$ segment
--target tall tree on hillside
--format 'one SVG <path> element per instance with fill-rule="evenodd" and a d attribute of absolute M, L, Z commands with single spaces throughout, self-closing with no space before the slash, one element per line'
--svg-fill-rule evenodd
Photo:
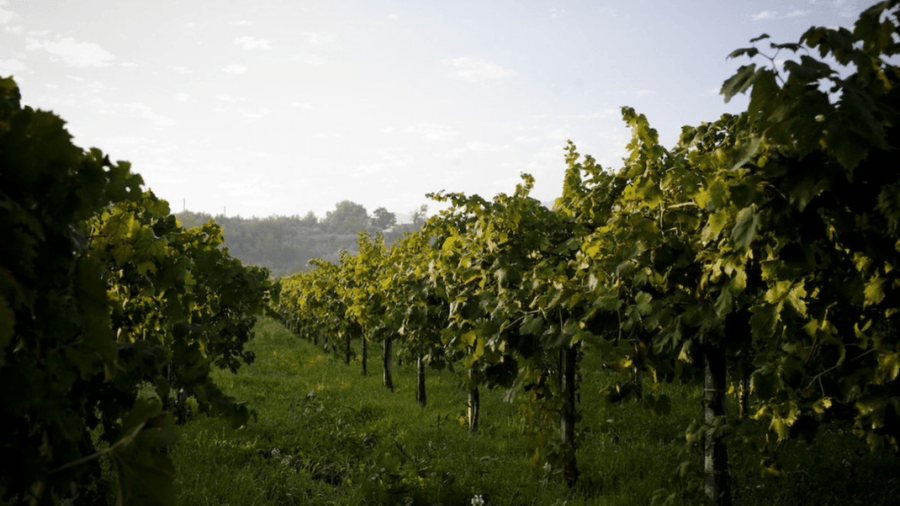
<path fill-rule="evenodd" d="M 397 223 L 395 214 L 388 211 L 383 206 L 375 210 L 370 221 L 371 226 L 381 230 L 387 229 L 393 226 Z"/>
<path fill-rule="evenodd" d="M 300 225 L 307 227 L 316 227 L 318 224 L 318 219 L 314 213 L 311 209 L 300 221 Z"/>
<path fill-rule="evenodd" d="M 369 217 L 367 211 L 363 206 L 347 200 L 337 203 L 336 210 L 327 212 L 323 222 L 327 230 L 335 233 L 354 234 L 359 231 L 366 229 L 369 223 Z"/>

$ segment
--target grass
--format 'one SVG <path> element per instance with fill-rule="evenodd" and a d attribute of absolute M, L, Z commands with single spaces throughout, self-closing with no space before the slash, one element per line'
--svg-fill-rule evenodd
<path fill-rule="evenodd" d="M 296 337 L 274 321 L 260 322 L 252 345 L 258 360 L 238 373 L 216 372 L 220 387 L 257 411 L 258 419 L 237 430 L 220 420 L 200 416 L 182 426 L 182 442 L 170 452 L 177 468 L 181 505 L 371 505 L 392 504 L 464 505 L 479 495 L 487 505 L 645 505 L 669 497 L 674 504 L 698 504 L 700 453 L 685 444 L 685 428 L 700 412 L 700 390 L 674 384 L 661 387 L 674 401 L 671 415 L 657 417 L 636 403 L 607 404 L 599 392 L 611 379 L 586 356 L 582 366 L 578 461 L 582 475 L 579 486 L 572 492 L 550 475 L 531 468 L 517 403 L 504 403 L 501 391 L 482 390 L 482 416 L 479 433 L 471 436 L 460 422 L 467 398 L 455 372 L 428 370 L 428 405 L 422 409 L 415 401 L 414 366 L 395 369 L 395 393 L 382 389 L 378 359 L 370 361 L 370 375 L 362 377 L 358 361 L 349 366 Z M 889 504 L 900 492 L 900 463 L 894 454 L 869 454 L 848 431 L 832 427 L 811 445 L 797 441 L 784 446 L 778 456 L 782 475 L 766 478 L 759 473 L 759 454 L 736 445 L 732 450 L 738 504 Z M 687 461 L 685 480 L 677 475 L 680 462 Z"/>

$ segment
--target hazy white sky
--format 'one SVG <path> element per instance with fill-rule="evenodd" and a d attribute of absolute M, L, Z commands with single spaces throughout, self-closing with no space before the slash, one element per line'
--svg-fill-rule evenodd
<path fill-rule="evenodd" d="M 114 160 L 129 160 L 151 189 L 179 212 L 185 199 L 189 210 L 245 216 L 302 215 L 311 210 L 321 217 L 343 199 L 404 214 L 428 201 L 423 194 L 442 190 L 490 196 L 512 191 L 523 171 L 536 176 L 535 197 L 549 202 L 561 192 L 565 143 L 568 138 L 609 168 L 618 168 L 629 136 L 620 119 L 620 107 L 626 104 L 647 115 L 667 147 L 674 143 L 683 124 L 694 125 L 746 107 L 742 98 L 725 105 L 718 88 L 747 59 L 725 60 L 729 53 L 765 31 L 777 42 L 795 42 L 809 26 L 851 26 L 861 11 L 876 2 L 805 0 L 578 1 L 552 0 L 382 0 L 251 0 L 131 1 L 95 0 L 0 0 L 0 76 L 15 76 L 27 105 L 56 112 L 65 120 L 79 147 L 99 147 Z"/>

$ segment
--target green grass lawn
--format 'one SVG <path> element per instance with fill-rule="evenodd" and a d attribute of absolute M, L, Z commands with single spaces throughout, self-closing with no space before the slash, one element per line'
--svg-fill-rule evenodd
<path fill-rule="evenodd" d="M 657 417 L 634 401 L 609 405 L 599 392 L 612 378 L 593 363 L 589 352 L 582 363 L 578 458 L 582 476 L 578 489 L 570 492 L 553 474 L 532 468 L 519 414 L 519 402 L 503 403 L 503 391 L 481 390 L 482 414 L 479 433 L 471 436 L 459 420 L 465 409 L 466 395 L 457 372 L 428 370 L 428 405 L 422 409 L 415 401 L 414 367 L 395 368 L 395 393 L 382 389 L 378 349 L 370 359 L 369 376 L 362 377 L 359 362 L 348 365 L 289 333 L 277 322 L 263 320 L 251 345 L 258 359 L 238 373 L 216 372 L 216 380 L 224 391 L 247 403 L 258 413 L 258 419 L 237 430 L 216 419 L 199 417 L 182 426 L 182 442 L 170 452 L 177 467 L 180 502 L 184 505 L 369 505 L 392 504 L 464 505 L 479 495 L 486 505 L 645 505 L 671 497 L 674 504 L 698 504 L 700 453 L 686 444 L 685 429 L 701 410 L 699 389 L 672 384 L 660 388 L 672 398 L 672 414 Z M 811 445 L 799 441 L 785 444 L 779 453 L 780 476 L 766 477 L 759 472 L 760 452 L 736 441 L 731 448 L 737 504 L 888 504 L 900 494 L 900 463 L 895 455 L 871 454 L 846 430 L 833 426 Z"/>

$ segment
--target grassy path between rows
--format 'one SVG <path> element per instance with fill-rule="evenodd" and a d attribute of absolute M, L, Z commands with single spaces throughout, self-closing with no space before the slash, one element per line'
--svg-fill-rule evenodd
<path fill-rule="evenodd" d="M 677 385 L 661 386 L 672 399 L 672 414 L 658 417 L 636 402 L 609 405 L 598 392 L 610 382 L 610 374 L 592 366 L 590 349 L 581 365 L 582 375 L 578 457 L 583 479 L 578 489 L 571 493 L 552 475 L 531 468 L 519 412 L 520 401 L 504 403 L 502 391 L 483 390 L 480 433 L 471 436 L 459 420 L 465 408 L 465 396 L 457 372 L 428 370 L 428 405 L 422 409 L 415 401 L 414 367 L 405 365 L 395 371 L 395 393 L 382 389 L 380 363 L 373 359 L 364 378 L 358 362 L 347 365 L 297 337 L 275 322 L 267 319 L 257 326 L 257 338 L 250 344 L 258 359 L 237 374 L 217 371 L 216 380 L 222 389 L 257 410 L 258 419 L 237 430 L 216 419 L 199 417 L 182 426 L 182 441 L 171 453 L 177 467 L 181 505 L 464 505 L 483 500 L 485 505 L 646 505 L 670 495 L 675 504 L 694 504 L 699 453 L 686 445 L 685 428 L 700 412 L 700 391 Z M 760 454 L 753 449 L 732 447 L 738 504 L 879 504 L 900 492 L 898 458 L 887 454 L 869 455 L 848 431 L 835 428 L 811 447 L 799 441 L 785 445 L 778 462 L 783 474 L 766 478 L 759 471 Z M 678 477 L 678 464 L 690 461 L 682 468 L 688 479 Z"/>

